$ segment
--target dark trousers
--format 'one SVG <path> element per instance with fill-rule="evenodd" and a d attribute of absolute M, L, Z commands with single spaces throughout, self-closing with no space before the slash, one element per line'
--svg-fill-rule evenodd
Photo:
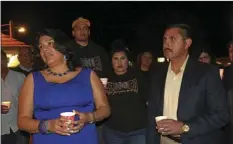
<path fill-rule="evenodd" d="M 146 131 L 145 129 L 137 130 L 132 132 L 126 133 L 118 132 L 111 129 L 106 126 L 104 126 L 103 129 L 103 135 L 105 144 L 146 144 L 146 140 L 145 135 Z"/>
<path fill-rule="evenodd" d="M 19 130 L 15 132 L 13 132 L 10 128 L 10 134 L 1 135 L 1 144 L 28 144 L 29 142 L 29 137 L 22 134 L 23 133 Z"/>

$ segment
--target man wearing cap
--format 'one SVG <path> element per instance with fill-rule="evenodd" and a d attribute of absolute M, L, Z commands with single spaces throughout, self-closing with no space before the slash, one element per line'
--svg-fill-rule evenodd
<path fill-rule="evenodd" d="M 111 66 L 109 62 L 109 58 L 103 47 L 99 46 L 89 39 L 90 33 L 90 21 L 87 19 L 81 18 L 76 19 L 72 24 L 72 35 L 73 35 L 75 39 L 69 42 L 68 41 L 67 47 L 71 48 L 75 53 L 75 59 L 77 63 L 84 67 L 88 67 L 95 71 L 97 75 L 101 78 L 103 78 L 107 76 L 109 71 L 111 70 Z M 103 142 L 102 135 L 102 127 L 101 129 L 102 122 L 101 122 L 97 124 L 97 129 L 98 131 L 100 144 L 104 143 Z"/>
<path fill-rule="evenodd" d="M 97 74 L 100 78 L 102 77 L 106 77 L 107 74 L 110 69 L 110 67 L 109 58 L 103 47 L 99 46 L 89 39 L 90 33 L 90 21 L 86 19 L 82 18 L 79 18 L 73 22 L 72 25 L 72 35 L 73 35 L 75 39 L 69 42 L 67 45 L 69 47 L 75 52 L 75 58 L 77 62 L 81 64 L 81 66 L 86 67 L 92 68 Z"/>

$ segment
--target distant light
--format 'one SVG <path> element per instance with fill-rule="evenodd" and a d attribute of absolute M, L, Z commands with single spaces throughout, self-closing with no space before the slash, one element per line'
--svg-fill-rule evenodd
<path fill-rule="evenodd" d="M 157 60 L 160 64 L 161 63 L 165 62 L 165 58 L 163 57 L 158 57 Z"/>
<path fill-rule="evenodd" d="M 23 27 L 20 27 L 18 30 L 18 32 L 23 33 L 27 30 Z"/>
<path fill-rule="evenodd" d="M 8 59 L 9 57 L 8 67 L 16 67 L 18 64 L 19 66 L 18 55 L 15 55 L 7 54 Z"/>

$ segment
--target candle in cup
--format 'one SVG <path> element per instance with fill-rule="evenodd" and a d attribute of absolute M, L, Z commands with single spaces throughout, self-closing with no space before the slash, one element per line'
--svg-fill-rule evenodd
<path fill-rule="evenodd" d="M 105 88 L 107 86 L 108 78 L 100 78 L 100 79 L 104 86 Z"/>
<path fill-rule="evenodd" d="M 74 122 L 75 113 L 73 112 L 64 112 L 59 115 L 64 118 L 66 122 L 70 122 L 70 124 L 73 120 Z"/>
<path fill-rule="evenodd" d="M 60 114 L 61 117 L 65 119 L 66 126 L 65 126 L 68 130 L 70 126 L 69 125 L 73 122 L 75 117 L 75 113 L 73 112 L 64 112 Z"/>
<path fill-rule="evenodd" d="M 9 107 L 7 108 L 10 109 L 11 103 L 10 101 L 4 101 L 0 104 L 5 106 Z"/>

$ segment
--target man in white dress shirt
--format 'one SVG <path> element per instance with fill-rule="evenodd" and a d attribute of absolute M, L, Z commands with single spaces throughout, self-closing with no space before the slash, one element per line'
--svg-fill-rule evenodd
<path fill-rule="evenodd" d="M 1 92 L 1 96 L 2 102 L 5 101 L 10 101 L 10 107 L 5 106 L 1 104 L 1 143 L 4 144 L 22 144 L 24 143 L 21 134 L 18 129 L 17 124 L 17 116 L 18 102 L 18 98 L 20 90 L 25 78 L 24 74 L 19 73 L 8 69 L 7 65 L 8 61 L 7 57 L 5 52 L 1 51 L 1 87 L 2 91 Z"/>
<path fill-rule="evenodd" d="M 150 82 L 150 89 L 148 105 L 148 112 L 149 118 L 147 132 L 147 144 L 225 144 L 223 141 L 223 133 L 222 128 L 229 123 L 229 114 L 227 96 L 220 77 L 218 68 L 213 65 L 201 63 L 189 56 L 189 52 L 192 42 L 191 28 L 185 24 L 177 24 L 166 27 L 163 38 L 163 46 L 164 56 L 171 62 L 160 65 L 159 70 L 156 66 L 151 69 Z M 158 116 L 167 116 L 167 118 L 156 122 L 154 118 Z"/>

